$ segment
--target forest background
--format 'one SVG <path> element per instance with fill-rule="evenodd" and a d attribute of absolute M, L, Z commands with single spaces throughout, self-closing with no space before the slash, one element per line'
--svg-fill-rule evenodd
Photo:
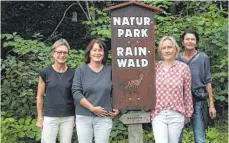
<path fill-rule="evenodd" d="M 39 71 L 52 63 L 51 50 L 51 45 L 60 38 L 65 38 L 70 43 L 71 49 L 68 65 L 74 68 L 83 63 L 84 51 L 90 40 L 94 38 L 98 38 L 105 42 L 110 51 L 111 47 L 111 28 L 110 26 L 111 20 L 109 12 L 104 12 L 103 9 L 117 4 L 123 3 L 123 1 L 19 1 L 1 1 L 1 139 L 2 143 L 36 143 L 40 142 L 40 131 L 35 127 L 36 119 L 36 94 Z M 228 1 L 158 1 L 146 0 L 140 2 L 165 9 L 164 11 L 156 14 L 156 27 L 155 40 L 156 50 L 160 38 L 165 35 L 173 35 L 183 50 L 180 38 L 181 33 L 187 28 L 191 27 L 197 30 L 200 36 L 199 50 L 206 52 L 209 55 L 211 63 L 211 70 L 213 78 L 213 91 L 217 113 L 217 117 L 213 122 L 212 120 L 206 133 L 208 143 L 228 143 Z M 128 135 L 127 126 L 122 124 L 117 117 L 114 120 L 114 127 L 111 133 L 110 143 L 128 143 Z M 193 135 L 190 123 L 185 129 L 183 143 L 193 143 Z M 144 143 L 154 142 L 152 131 L 144 131 Z M 73 142 L 77 142 L 76 132 L 74 132 Z M 123 110 L 119 117 L 126 112 Z M 109 60 L 111 63 L 111 55 Z"/>

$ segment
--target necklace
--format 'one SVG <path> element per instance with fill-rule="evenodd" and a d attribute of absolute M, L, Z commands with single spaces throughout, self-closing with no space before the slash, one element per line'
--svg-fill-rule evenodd
<path fill-rule="evenodd" d="M 64 74 L 66 72 L 60 73 L 58 73 L 56 72 L 60 80 L 63 80 L 61 78 Z"/>
<path fill-rule="evenodd" d="M 53 66 L 52 66 L 54 71 L 55 71 L 60 80 L 62 80 L 62 77 L 67 70 L 67 69 L 66 65 L 63 70 L 58 70 Z M 61 73 L 61 71 L 62 71 L 62 72 Z"/>

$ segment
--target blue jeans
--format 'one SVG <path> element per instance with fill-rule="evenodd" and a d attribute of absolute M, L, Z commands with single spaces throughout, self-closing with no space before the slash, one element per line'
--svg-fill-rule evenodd
<path fill-rule="evenodd" d="M 193 121 L 192 124 L 193 128 L 194 136 L 195 143 L 204 143 L 206 142 L 205 137 L 206 139 L 205 134 L 205 125 L 204 123 L 202 109 L 201 109 L 203 102 L 199 101 L 200 102 L 195 102 L 193 117 Z M 179 142 L 180 143 L 182 142 L 183 134 L 183 129 L 180 137 Z"/>
<path fill-rule="evenodd" d="M 109 142 L 109 138 L 112 127 L 112 119 L 111 119 L 108 117 L 94 117 L 88 116 L 76 115 L 76 120 L 77 134 L 79 143 L 92 143 L 94 136 L 95 142 L 96 143 L 107 143 Z"/>
<path fill-rule="evenodd" d="M 196 102 L 195 104 L 194 111 L 195 109 L 193 116 L 193 124 L 194 138 L 196 143 L 203 143 L 207 142 L 205 140 L 205 126 L 204 124 L 201 106 L 203 105 L 200 105 L 204 103 L 200 102 Z"/>

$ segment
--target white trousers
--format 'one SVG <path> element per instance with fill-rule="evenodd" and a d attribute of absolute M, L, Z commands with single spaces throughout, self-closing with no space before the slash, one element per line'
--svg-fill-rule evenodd
<path fill-rule="evenodd" d="M 43 122 L 43 128 L 42 132 L 41 143 L 56 143 L 56 140 L 58 132 L 59 130 L 59 139 L 60 143 L 71 143 L 73 131 L 74 121 L 74 116 L 64 117 L 49 117 L 45 116 Z"/>
<path fill-rule="evenodd" d="M 160 112 L 152 121 L 153 130 L 155 141 L 157 143 L 178 143 L 179 139 L 182 129 L 184 126 L 184 121 L 185 117 L 181 114 L 175 111 L 166 109 L 164 109 L 160 111 Z"/>
<path fill-rule="evenodd" d="M 93 138 L 94 136 L 95 143 L 107 143 L 109 142 L 109 138 L 112 127 L 112 119 L 111 119 L 108 117 L 94 117 L 88 116 L 76 115 L 76 120 L 77 134 L 79 143 L 91 143 L 93 142 Z"/>

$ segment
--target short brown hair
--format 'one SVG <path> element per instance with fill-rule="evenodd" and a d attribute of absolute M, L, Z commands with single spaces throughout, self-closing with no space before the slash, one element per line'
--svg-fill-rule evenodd
<path fill-rule="evenodd" d="M 86 64 L 90 63 L 90 58 L 89 54 L 90 56 L 90 51 L 91 51 L 95 43 L 96 43 L 100 46 L 99 47 L 104 49 L 104 57 L 102 61 L 103 64 L 105 65 L 107 63 L 108 55 L 108 50 L 106 46 L 103 42 L 98 39 L 95 39 L 91 40 L 91 41 L 87 47 L 85 52 L 85 56 L 84 61 Z"/>

